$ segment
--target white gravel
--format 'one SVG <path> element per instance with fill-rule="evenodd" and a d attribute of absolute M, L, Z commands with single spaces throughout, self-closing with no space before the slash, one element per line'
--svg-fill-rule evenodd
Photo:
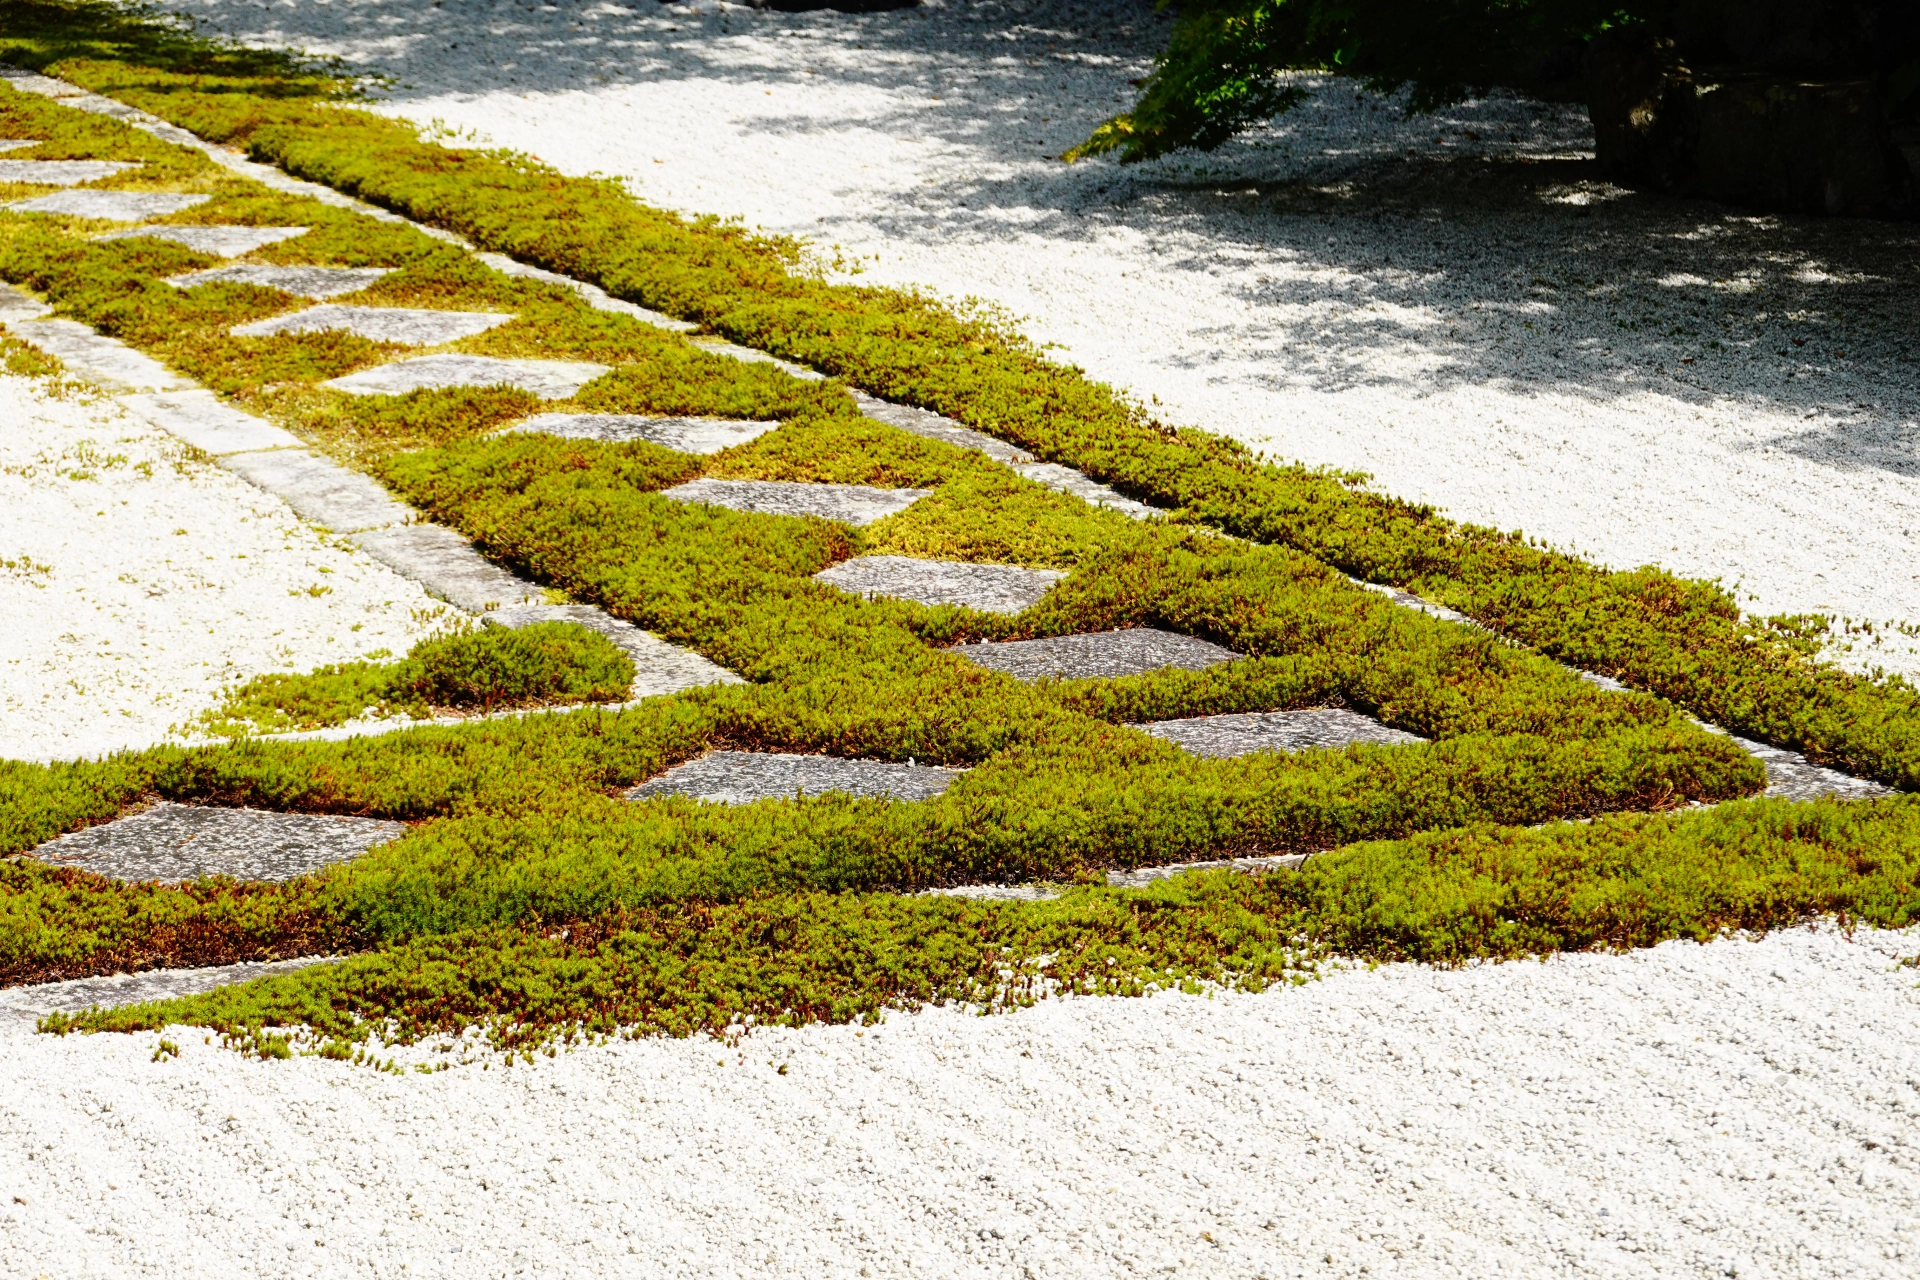
<path fill-rule="evenodd" d="M 1068 1000 L 988 1019 L 944 1011 L 890 1018 L 882 1028 L 756 1032 L 733 1051 L 711 1040 L 622 1042 L 520 1067 L 394 1076 L 311 1058 L 259 1063 L 171 1029 L 182 1056 L 154 1063 L 155 1035 L 54 1039 L 0 1027 L 0 1269 L 14 1276 L 1063 1276 L 1882 1277 L 1920 1274 L 1920 1172 L 1913 1143 L 1920 1070 L 1920 996 L 1913 971 L 1895 967 L 1920 936 L 1826 931 L 1445 972 L 1399 965 L 1252 996 Z"/>
<path fill-rule="evenodd" d="M 450 613 L 408 580 L 298 519 L 284 502 L 194 455 L 171 436 L 130 416 L 110 399 L 52 395 L 43 380 L 0 377 L 0 631 L 0 759 L 71 759 L 167 740 L 170 729 L 217 703 L 224 686 L 272 671 L 301 671 L 387 649 L 398 655 Z"/>
<path fill-rule="evenodd" d="M 1478 101 L 1409 122 L 1389 103 L 1332 81 L 1302 110 L 1211 157 L 1188 156 L 1131 168 L 1050 159 L 1127 101 L 1165 27 L 1145 3 L 947 0 L 893 15 L 779 14 L 725 4 L 477 1 L 439 7 L 388 0 L 193 0 L 187 8 L 219 29 L 257 42 L 312 47 L 400 76 L 386 111 L 541 157 L 567 171 L 622 174 L 647 201 L 811 237 L 874 281 L 985 299 L 1009 309 L 1033 338 L 1181 420 L 1238 437 L 1279 457 L 1371 472 L 1386 492 L 1435 503 L 1461 519 L 1525 531 L 1617 567 L 1650 563 L 1735 585 L 1755 613 L 1818 611 L 1874 620 L 1920 620 L 1920 382 L 1912 356 L 1920 228 L 1778 217 L 1633 195 L 1592 182 L 1584 110 L 1509 99 Z M 1848 661 L 1920 673 L 1920 653 L 1898 635 L 1877 649 L 1862 639 Z"/>

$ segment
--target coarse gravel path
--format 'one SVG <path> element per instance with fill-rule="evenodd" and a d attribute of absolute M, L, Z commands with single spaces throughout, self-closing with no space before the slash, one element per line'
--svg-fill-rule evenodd
<path fill-rule="evenodd" d="M 157 1035 L 51 1038 L 0 1026 L 0 1273 L 22 1276 L 582 1276 L 1349 1277 L 1886 1277 L 1920 1274 L 1920 1177 L 1912 1127 L 1920 1069 L 1920 990 L 1897 959 L 1920 948 L 1920 934 L 1823 930 L 1448 971 L 1409 966 L 1337 971 L 1321 982 L 1254 995 L 1072 999 L 985 1019 L 948 1010 L 890 1017 L 881 1027 L 757 1031 L 732 1048 L 706 1038 L 589 1046 L 534 1065 L 393 1076 L 312 1057 L 264 1063 L 209 1045 L 191 1028 L 169 1030 L 180 1056 L 154 1060 Z"/>
<path fill-rule="evenodd" d="M 1583 109 L 1495 97 L 1408 121 L 1391 101 L 1318 80 L 1308 106 L 1210 157 L 1184 156 L 1125 169 L 1105 160 L 1068 167 L 1052 158 L 1125 103 L 1166 28 L 1145 1 L 1095 6 L 1068 0 L 945 0 L 887 15 L 781 14 L 707 0 L 673 5 L 488 0 L 433 7 L 390 0 L 188 0 L 187 11 L 245 40 L 325 51 L 400 79 L 382 109 L 475 140 L 530 152 L 568 172 L 621 174 L 655 204 L 807 236 L 866 280 L 981 298 L 1012 312 L 1028 335 L 1178 420 L 1232 435 L 1281 458 L 1371 472 L 1385 492 L 1435 503 L 1460 519 L 1524 531 L 1619 568 L 1649 563 L 1734 585 L 1753 613 L 1824 612 L 1876 621 L 1920 621 L 1920 386 L 1911 346 L 1920 289 L 1920 227 L 1773 216 L 1631 194 L 1594 181 Z M 1848 663 L 1920 673 L 1920 650 L 1883 630 L 1880 644 L 1857 636 Z"/>

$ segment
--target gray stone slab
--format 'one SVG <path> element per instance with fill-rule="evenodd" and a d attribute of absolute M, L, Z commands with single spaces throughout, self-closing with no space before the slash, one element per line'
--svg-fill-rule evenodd
<path fill-rule="evenodd" d="M 173 373 L 152 358 L 75 321 L 55 319 L 23 320 L 9 325 L 9 333 L 59 358 L 73 373 L 115 391 L 166 391 L 190 389 L 196 385 L 191 380 Z"/>
<path fill-rule="evenodd" d="M 354 544 L 439 598 L 470 612 L 481 613 L 497 608 L 542 601 L 542 589 L 485 560 L 468 542 L 453 531 L 435 524 L 398 525 L 352 535 Z"/>
<path fill-rule="evenodd" d="M 694 344 L 701 350 L 745 362 L 769 364 L 779 368 L 794 378 L 807 381 L 824 380 L 826 375 L 763 351 L 716 339 L 695 339 Z"/>
<path fill-rule="evenodd" d="M 363 268 L 308 266 L 277 266 L 262 264 L 240 264 L 189 273 L 168 279 L 166 283 L 179 288 L 190 288 L 206 284 L 225 283 L 243 284 L 272 289 L 307 298 L 322 299 L 360 291 L 391 272 L 392 268 Z"/>
<path fill-rule="evenodd" d="M 89 1008 L 115 1008 L 203 993 L 260 978 L 289 973 L 331 960 L 335 957 L 308 957 L 281 961 L 249 962 L 208 968 L 147 970 L 141 972 L 0 989 L 0 1015 L 29 1022 L 54 1012 L 76 1013 Z"/>
<path fill-rule="evenodd" d="M 594 309 L 622 314 L 656 327 L 682 333 L 693 332 L 699 327 L 695 324 L 676 319 L 633 303 L 611 297 L 597 286 L 520 262 L 500 254 L 488 252 L 475 252 L 474 257 L 493 269 L 511 277 L 532 279 L 566 288 L 578 294 Z"/>
<path fill-rule="evenodd" d="M 513 314 L 326 304 L 293 313 L 237 326 L 230 331 L 234 336 L 263 336 L 331 332 L 346 332 L 375 341 L 412 345 L 439 345 L 482 333 L 513 320 Z"/>
<path fill-rule="evenodd" d="M 331 380 L 320 385 L 356 395 L 400 395 L 416 390 L 503 386 L 515 387 L 547 399 L 569 398 L 593 380 L 611 371 L 608 366 L 583 362 L 496 358 L 454 354 L 440 354 L 407 359 Z"/>
<path fill-rule="evenodd" d="M 1409 745 L 1427 741 L 1419 736 L 1390 728 L 1363 714 L 1339 707 L 1279 712 L 1221 714 L 1131 725 L 1136 728 L 1170 741 L 1194 755 L 1213 757 L 1229 757 L 1265 751 L 1286 752 L 1315 749 L 1339 749 L 1352 744 Z"/>
<path fill-rule="evenodd" d="M 222 464 L 259 487 L 285 500 L 301 517 L 341 534 L 403 523 L 416 515 L 413 509 L 393 499 L 375 480 L 302 449 L 278 449 L 270 451 L 234 453 L 221 458 Z"/>
<path fill-rule="evenodd" d="M 627 792 L 629 801 L 676 794 L 726 804 L 837 792 L 859 797 L 883 797 L 912 802 L 930 799 L 944 791 L 964 770 L 821 756 L 729 751 L 718 751 L 681 765 Z"/>
<path fill-rule="evenodd" d="M 52 865 L 76 867 L 121 880 L 183 881 L 225 874 L 237 879 L 283 881 L 359 855 L 404 833 L 404 823 L 358 817 L 285 813 L 161 803 L 145 811 L 57 838 L 31 850 L 31 856 Z"/>
<path fill-rule="evenodd" d="M 1011 444 L 965 426 L 954 420 L 925 409 L 892 403 L 855 390 L 852 396 L 863 415 L 923 437 L 933 439 L 978 452 L 1006 465 L 1022 465 L 1035 463 L 1032 455 Z"/>
<path fill-rule="evenodd" d="M 24 139 L 0 140 L 0 152 L 8 152 L 40 145 L 42 140 Z"/>
<path fill-rule="evenodd" d="M 93 238 L 102 241 L 135 238 L 147 238 L 179 243 L 196 252 L 223 257 L 237 257 L 269 245 L 294 238 L 307 232 L 308 227 L 262 227 L 227 225 L 155 225 L 107 233 Z"/>
<path fill-rule="evenodd" d="M 1119 678 L 1170 668 L 1199 671 L 1240 657 L 1239 653 L 1197 638 L 1149 628 L 1130 629 L 1011 642 L 981 642 L 951 647 L 949 651 L 990 669 L 1027 680 L 1101 678 Z"/>
<path fill-rule="evenodd" d="M 910 600 L 931 606 L 960 605 L 985 612 L 1016 614 L 1034 604 L 1055 584 L 1066 577 L 1066 573 L 1007 565 L 934 561 L 895 556 L 865 556 L 846 561 L 815 574 L 815 579 L 856 595 Z"/>
<path fill-rule="evenodd" d="M 140 167 L 138 163 L 89 160 L 32 160 L 0 159 L 0 182 L 69 187 L 111 176 L 122 171 Z"/>
<path fill-rule="evenodd" d="M 622 619 L 615 618 L 597 607 L 585 605 L 524 605 L 499 609 L 484 616 L 487 623 L 507 627 L 520 627 L 542 622 L 571 621 L 608 637 L 633 659 L 636 675 L 628 697 L 633 700 L 721 683 L 744 683 L 741 677 L 696 653 L 674 645 Z"/>
<path fill-rule="evenodd" d="M 1124 496 L 1078 471 L 1060 464 L 1031 462 L 1013 465 L 1012 469 L 1025 478 L 1053 490 L 1078 497 L 1092 505 L 1108 508 L 1134 519 L 1147 519 L 1163 513 L 1148 505 Z"/>
<path fill-rule="evenodd" d="M 859 527 L 898 513 L 929 494 L 932 490 L 871 488 L 866 486 L 765 481 L 744 481 L 701 478 L 660 492 L 661 496 L 678 501 L 711 505 L 752 513 L 787 516 L 814 516 Z"/>
<path fill-rule="evenodd" d="M 301 447 L 301 440 L 270 422 L 223 403 L 212 391 L 198 390 L 127 395 L 118 398 L 133 414 L 211 455 Z"/>
<path fill-rule="evenodd" d="M 209 195 L 195 194 L 86 190 L 72 190 L 12 203 L 3 207 L 13 212 L 83 217 L 103 220 L 132 222 L 177 213 L 209 200 Z"/>
<path fill-rule="evenodd" d="M 14 321 L 34 319 L 51 314 L 52 307 L 20 288 L 10 284 L 0 284 L 0 321 Z"/>
<path fill-rule="evenodd" d="M 780 425 L 775 421 L 747 421 L 726 419 L 677 417 L 651 417 L 639 415 L 554 413 L 538 415 L 508 428 L 512 432 L 540 433 L 575 439 L 591 439 L 612 442 L 643 441 L 681 452 L 706 455 L 750 441 Z"/>
<path fill-rule="evenodd" d="M 1733 736 L 1733 741 L 1765 764 L 1769 784 L 1764 795 L 1799 800 L 1810 800 L 1826 797 L 1850 800 L 1883 798 L 1897 794 L 1896 790 L 1883 784 L 1853 776 L 1815 764 L 1800 753 Z"/>
<path fill-rule="evenodd" d="M 1297 870 L 1313 856 L 1305 853 L 1202 861 L 1106 872 L 1106 886 L 1121 888 L 1144 888 L 1158 881 L 1189 873 L 1226 869 L 1248 874 Z M 1060 897 L 1064 890 L 1060 885 L 1045 883 L 1024 884 L 986 884 L 949 887 L 925 891 L 930 895 L 960 897 L 978 900 L 1020 901 L 1042 901 Z"/>

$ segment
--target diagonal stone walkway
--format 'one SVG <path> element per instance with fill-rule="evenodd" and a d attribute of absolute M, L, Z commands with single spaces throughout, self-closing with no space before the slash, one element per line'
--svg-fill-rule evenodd
<path fill-rule="evenodd" d="M 722 507 L 743 512 L 785 516 L 814 516 L 855 526 L 862 526 L 901 512 L 933 491 L 920 489 L 885 489 L 854 485 L 728 480 L 701 478 L 660 492 L 660 496 L 677 501 Z"/>
<path fill-rule="evenodd" d="M 1243 655 L 1208 641 L 1151 628 L 1130 629 L 1006 642 L 987 641 L 950 647 L 948 651 L 989 669 L 1031 681 L 1050 679 L 1118 678 L 1171 668 L 1197 671 L 1237 659 Z"/>
<path fill-rule="evenodd" d="M 138 163 L 128 162 L 85 160 L 34 160 L 0 159 L 0 183 L 17 183 L 67 187 L 112 176 L 123 171 L 140 167 Z"/>
<path fill-rule="evenodd" d="M 261 264 L 241 264 L 198 271 L 167 279 L 165 283 L 183 289 L 218 283 L 246 284 L 314 299 L 325 299 L 359 291 L 390 273 L 392 268 L 365 268 L 310 266 L 277 266 Z"/>
<path fill-rule="evenodd" d="M 82 217 L 110 221 L 132 222 L 181 212 L 211 199 L 209 195 L 97 190 L 72 190 L 11 203 L 3 207 L 14 212 Z"/>
<path fill-rule="evenodd" d="M 421 346 L 442 344 L 486 332 L 515 318 L 512 314 L 329 304 L 238 326 L 229 331 L 236 336 L 265 336 L 333 332 L 344 332 L 376 341 Z"/>
<path fill-rule="evenodd" d="M 851 393 L 856 404 L 865 416 L 920 436 L 984 454 L 995 461 L 1011 466 L 1030 464 L 1036 461 L 1032 455 L 1007 442 L 970 428 L 932 411 L 887 401 L 856 390 Z"/>
<path fill-rule="evenodd" d="M 1268 751 L 1286 752 L 1315 749 L 1338 749 L 1357 743 L 1381 745 L 1418 745 L 1427 739 L 1386 726 L 1369 716 L 1339 707 L 1291 711 L 1223 714 L 1130 725 L 1135 728 L 1174 743 L 1196 756 L 1229 757 Z"/>
<path fill-rule="evenodd" d="M 705 455 L 748 442 L 779 426 L 779 422 L 689 417 L 656 417 L 622 414 L 551 413 L 538 415 L 505 429 L 509 432 L 549 434 L 565 438 L 615 442 L 642 441 L 680 452 Z"/>
<path fill-rule="evenodd" d="M 815 579 L 856 595 L 909 600 L 930 606 L 959 605 L 985 612 L 1016 614 L 1036 603 L 1053 585 L 1068 576 L 1060 571 L 1028 569 L 1020 566 L 936 561 L 894 556 L 866 556 L 842 562 L 814 575 Z"/>
<path fill-rule="evenodd" d="M 221 874 L 244 880 L 284 881 L 362 854 L 405 833 L 404 823 L 370 818 L 193 806 L 164 802 L 150 809 L 54 839 L 33 849 L 30 856 L 51 865 L 75 867 L 121 880 L 177 882 Z"/>
<path fill-rule="evenodd" d="M 232 225 L 183 225 L 137 227 L 98 235 L 94 239 L 100 241 L 139 238 L 150 238 L 178 243 L 197 252 L 224 257 L 237 257 L 305 234 L 310 227 L 259 227 Z M 270 268 L 251 268 L 255 270 L 274 270 Z"/>
<path fill-rule="evenodd" d="M 964 770 L 822 756 L 732 751 L 717 751 L 674 768 L 628 791 L 627 799 L 635 801 L 675 794 L 705 801 L 736 805 L 771 799 L 791 799 L 797 794 L 816 795 L 838 792 L 857 797 L 886 798 L 910 802 L 928 800 L 940 795 Z"/>
<path fill-rule="evenodd" d="M 452 354 L 417 357 L 388 364 L 324 382 L 321 386 L 357 395 L 401 395 L 413 391 L 507 386 L 518 388 L 545 399 L 569 399 L 588 383 L 612 370 L 608 366 L 585 362 L 524 359 L 508 359 Z"/>

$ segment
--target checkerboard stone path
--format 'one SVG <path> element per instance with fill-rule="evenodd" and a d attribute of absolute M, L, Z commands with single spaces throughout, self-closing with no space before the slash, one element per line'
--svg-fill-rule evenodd
<path fill-rule="evenodd" d="M 359 291 L 391 273 L 392 269 L 376 267 L 276 266 L 261 264 L 240 264 L 192 272 L 167 279 L 165 283 L 182 289 L 222 283 L 242 284 L 271 289 L 306 298 L 325 299 Z"/>
<path fill-rule="evenodd" d="M 401 395 L 413 391 L 504 386 L 520 389 L 545 399 L 564 399 L 575 395 L 584 385 L 612 371 L 609 366 L 586 362 L 527 359 L 509 359 L 453 354 L 423 356 L 390 363 L 325 382 L 320 386 L 357 395 Z"/>
<path fill-rule="evenodd" d="M 145 226 L 111 232 L 94 237 L 98 241 L 146 238 L 178 243 L 197 252 L 223 257 L 237 257 L 305 234 L 311 228 L 294 226 L 262 227 L 231 225 L 198 225 L 178 224 Z M 271 270 L 265 267 L 252 270 Z"/>
<path fill-rule="evenodd" d="M 1058 571 L 1029 569 L 1020 566 L 936 561 L 894 556 L 868 556 L 848 560 L 813 575 L 815 579 L 853 594 L 907 600 L 931 606 L 960 605 L 985 612 L 1016 614 L 1031 606 L 1067 574 Z"/>
<path fill-rule="evenodd" d="M 285 813 L 161 803 L 147 810 L 60 837 L 34 848 L 30 856 L 51 865 L 75 867 L 121 880 L 179 882 L 220 874 L 243 880 L 285 881 L 360 855 L 405 833 L 401 822 L 358 817 Z"/>
<path fill-rule="evenodd" d="M 944 791 L 965 770 L 824 756 L 732 751 L 718 751 L 681 765 L 628 791 L 627 798 L 636 801 L 674 794 L 727 805 L 836 792 L 854 796 L 913 801 L 930 800 Z"/>
<path fill-rule="evenodd" d="M 855 485 L 711 479 L 703 478 L 660 491 L 660 496 L 681 502 L 711 505 L 749 513 L 786 516 L 814 516 L 856 526 L 868 524 L 903 511 L 933 491 L 920 489 L 885 489 Z"/>
<path fill-rule="evenodd" d="M 779 422 L 692 417 L 658 417 L 624 414 L 549 413 L 533 416 L 506 429 L 510 432 L 547 434 L 569 439 L 587 439 L 615 443 L 639 441 L 686 453 L 705 455 L 746 443 L 777 427 Z"/>
<path fill-rule="evenodd" d="M 1172 742 L 1196 756 L 1229 757 L 1265 751 L 1287 752 L 1314 749 L 1338 749 L 1356 743 L 1383 745 L 1417 745 L 1427 739 L 1386 726 L 1366 715 L 1339 707 L 1291 711 L 1223 714 L 1138 724 L 1130 726 Z"/>
<path fill-rule="evenodd" d="M 123 171 L 140 167 L 137 163 L 108 161 L 74 160 L 38 160 L 0 159 L 0 182 L 68 187 L 112 176 Z"/>
<path fill-rule="evenodd" d="M 1171 668 L 1197 671 L 1234 660 L 1243 656 L 1224 647 L 1197 638 L 1150 628 L 1129 629 L 1007 642 L 990 641 L 954 646 L 948 650 L 981 666 L 1031 681 L 1046 679 L 1118 678 Z"/>
<path fill-rule="evenodd" d="M 230 331 L 235 336 L 261 336 L 337 332 L 348 333 L 375 341 L 418 346 L 437 345 L 480 334 L 514 319 L 512 314 L 328 304 L 237 326 Z"/>
<path fill-rule="evenodd" d="M 212 199 L 204 194 L 133 192 L 88 189 L 65 191 L 9 204 L 4 207 L 15 212 L 82 217 L 111 221 L 133 222 L 178 213 Z"/>

